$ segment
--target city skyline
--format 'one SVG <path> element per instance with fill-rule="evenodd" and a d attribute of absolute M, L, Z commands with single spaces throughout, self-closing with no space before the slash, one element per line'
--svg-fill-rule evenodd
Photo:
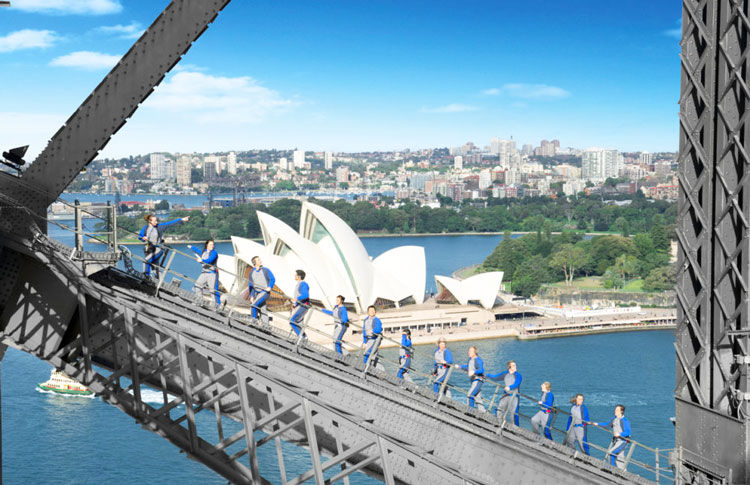
<path fill-rule="evenodd" d="M 471 139 L 482 146 L 493 138 L 515 138 L 519 145 L 545 139 L 560 139 L 563 146 L 605 146 L 624 151 L 673 151 L 677 150 L 679 78 L 679 2 L 653 4 L 639 1 L 624 5 L 600 5 L 593 1 L 561 6 L 549 1 L 544 7 L 476 2 L 469 8 L 460 3 L 430 4 L 418 1 L 405 6 L 383 1 L 376 5 L 333 2 L 312 6 L 301 3 L 231 3 L 97 158 L 156 152 L 204 152 L 295 147 L 308 151 L 386 151 L 460 145 Z M 168 2 L 121 2 L 117 0 L 78 0 L 64 3 L 14 0 L 10 9 L 0 10 L 13 27 L 0 30 L 0 55 L 11 74 L 5 80 L 7 92 L 14 93 L 1 110 L 4 149 L 30 143 L 29 159 L 37 154 L 54 133 Z"/>

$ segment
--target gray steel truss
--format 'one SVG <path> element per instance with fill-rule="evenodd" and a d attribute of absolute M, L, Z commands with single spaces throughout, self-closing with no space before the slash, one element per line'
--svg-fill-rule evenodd
<path fill-rule="evenodd" d="M 684 0 L 681 66 L 679 177 L 680 187 L 677 226 L 679 268 L 677 278 L 678 321 L 675 345 L 677 360 L 676 411 L 676 443 L 682 454 L 679 479 L 687 483 L 750 483 L 749 404 L 748 367 L 750 363 L 748 289 L 750 281 L 750 173 L 748 117 L 750 97 L 749 79 L 750 26 L 747 0 Z"/>

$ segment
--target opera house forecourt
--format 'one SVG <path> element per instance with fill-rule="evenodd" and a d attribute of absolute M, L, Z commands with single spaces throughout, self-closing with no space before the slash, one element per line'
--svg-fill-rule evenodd
<path fill-rule="evenodd" d="M 266 213 L 257 212 L 263 238 L 263 244 L 246 238 L 232 237 L 234 256 L 219 255 L 220 283 L 233 294 L 237 294 L 246 288 L 253 257 L 260 256 L 264 266 L 271 270 L 276 278 L 275 293 L 269 302 L 271 309 L 283 310 L 285 303 L 284 295 L 290 298 L 294 293 L 296 282 L 294 276 L 297 269 L 305 270 L 311 302 L 315 306 L 330 309 L 335 305 L 337 295 L 344 295 L 346 306 L 353 312 L 364 314 L 370 304 L 380 309 L 393 309 L 394 313 L 409 310 L 412 319 L 423 321 L 429 318 L 424 313 L 429 305 L 425 305 L 426 265 L 424 248 L 420 246 L 401 246 L 385 252 L 374 259 L 370 257 L 358 236 L 344 221 L 331 211 L 306 201 L 302 203 L 299 230 L 295 230 L 282 221 Z M 439 292 L 437 300 L 441 303 L 454 303 L 464 305 L 476 303 L 487 309 L 493 308 L 502 280 L 502 273 L 486 273 L 461 281 L 448 277 L 436 276 Z M 328 321 L 323 316 L 315 315 L 309 323 L 324 328 Z M 242 282 L 234 281 L 234 274 L 240 275 Z M 388 318 L 383 315 L 383 323 L 388 328 Z"/>

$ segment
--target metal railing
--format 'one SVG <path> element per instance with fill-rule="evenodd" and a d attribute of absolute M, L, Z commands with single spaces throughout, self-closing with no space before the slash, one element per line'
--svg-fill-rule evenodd
<path fill-rule="evenodd" d="M 83 236 L 106 245 L 107 252 L 114 255 L 113 261 L 123 260 L 127 272 L 153 286 L 155 297 L 163 290 L 168 274 L 193 283 L 198 282 L 189 276 L 175 271 L 172 267 L 176 254 L 195 261 L 195 256 L 163 243 L 158 245 L 168 256 L 165 265 L 153 264 L 158 270 L 158 277 L 156 281 L 136 270 L 132 264 L 132 259 L 147 263 L 145 258 L 135 255 L 124 246 L 118 246 L 115 206 L 108 205 L 107 215 L 104 219 L 108 231 L 94 232 L 84 231 L 81 220 L 83 212 L 101 220 L 98 215 L 85 211 L 77 201 L 73 206 L 75 214 L 75 228 L 48 219 L 16 204 L 2 206 L 26 211 L 30 216 L 42 219 L 63 229 L 74 233 L 76 244 L 75 251 L 83 255 Z M 625 466 L 636 467 L 659 483 L 664 480 L 671 482 L 675 481 L 672 464 L 676 458 L 670 457 L 669 450 L 653 448 L 628 437 L 624 460 Z M 484 408 L 481 393 L 475 397 L 476 407 L 470 410 L 467 405 L 463 410 L 479 417 L 490 418 L 494 407 L 501 434 L 510 423 L 511 406 L 505 406 L 502 414 L 497 416 L 499 406 L 503 399 L 517 399 L 533 402 L 535 406 L 539 405 L 537 400 L 516 390 L 509 393 L 505 391 L 502 384 L 486 377 L 485 384 L 494 387 L 488 408 Z M 225 298 L 223 304 L 215 310 L 230 318 L 240 307 L 262 309 L 240 300 L 241 288 L 247 284 L 247 279 L 216 266 L 216 270 L 234 276 L 234 283 L 228 291 L 212 289 L 204 290 L 199 288 L 191 302 L 203 305 L 216 293 Z M 301 322 L 295 322 L 301 329 L 297 336 L 291 329 L 291 317 L 276 311 L 266 310 L 270 317 L 290 324 L 288 338 L 293 339 L 297 353 L 304 346 L 311 346 L 304 336 L 308 333 L 322 336 L 335 348 L 336 338 L 330 333 L 324 332 L 309 323 L 314 312 L 322 312 L 319 308 L 308 304 L 308 311 Z M 394 375 L 401 367 L 401 362 L 380 355 L 380 345 L 384 342 L 390 342 L 395 348 L 402 348 L 401 342 L 379 333 L 373 350 L 362 372 L 362 379 L 371 374 L 381 377 L 391 371 Z M 450 383 L 456 364 L 448 363 L 447 371 L 434 398 L 435 408 L 446 405 L 456 408 L 461 404 L 457 397 L 463 395 L 468 402 L 469 391 Z M 561 436 L 564 443 L 568 431 L 553 426 L 557 416 L 570 416 L 570 413 L 554 405 L 551 409 L 551 423 L 548 427 L 551 433 Z M 364 354 L 363 347 L 342 340 L 341 344 L 347 354 L 356 356 Z M 419 372 L 410 366 L 406 373 L 426 380 L 428 386 L 434 386 L 434 375 Z M 588 446 L 603 455 L 601 459 L 608 460 L 607 448 L 588 440 Z M 585 425 L 612 437 L 612 431 L 589 422 Z M 269 293 L 289 302 L 294 302 L 289 296 L 272 288 Z M 421 387 L 410 379 L 405 379 L 401 386 L 414 390 Z M 634 457 L 636 450 L 642 450 L 638 455 L 652 456 L 653 460 L 647 463 Z M 531 417 L 522 413 L 512 410 L 513 416 L 531 422 Z M 349 326 L 364 333 L 363 326 L 351 320 Z M 265 326 L 257 319 L 253 324 Z M 0 200 L 8 199 L 0 194 Z M 68 201 L 59 201 L 69 206 Z M 421 394 L 429 396 L 429 391 Z M 99 237 L 106 236 L 106 240 Z"/>

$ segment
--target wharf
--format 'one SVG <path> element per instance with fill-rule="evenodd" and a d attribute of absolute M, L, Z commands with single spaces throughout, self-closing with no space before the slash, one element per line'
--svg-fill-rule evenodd
<path fill-rule="evenodd" d="M 676 309 L 630 309 L 616 308 L 610 313 L 604 310 L 574 312 L 574 316 L 555 314 L 556 308 L 545 314 L 542 307 L 531 308 L 523 305 L 505 304 L 490 310 L 474 305 L 460 305 L 438 304 L 430 300 L 424 304 L 379 311 L 378 315 L 383 325 L 384 339 L 381 348 L 397 347 L 403 329 L 410 328 L 413 345 L 434 345 L 439 337 L 445 337 L 448 342 L 468 341 L 501 338 L 516 338 L 520 340 L 530 340 L 614 332 L 674 329 L 676 322 Z M 308 323 L 315 330 L 307 333 L 311 341 L 326 346 L 330 345 L 334 327 L 332 318 L 315 311 Z M 350 312 L 350 318 L 353 324 L 343 339 L 350 349 L 361 347 L 362 339 L 359 327 L 364 316 Z M 285 326 L 279 322 L 279 328 L 290 330 Z"/>

